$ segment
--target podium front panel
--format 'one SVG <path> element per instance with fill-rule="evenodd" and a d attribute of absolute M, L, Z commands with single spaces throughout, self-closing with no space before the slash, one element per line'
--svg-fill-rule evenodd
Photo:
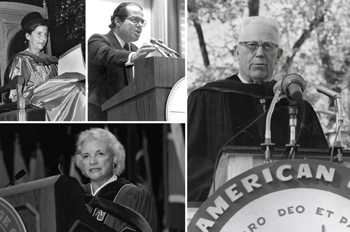
<path fill-rule="evenodd" d="M 136 61 L 134 66 L 135 70 L 135 77 L 129 84 L 104 103 L 101 107 L 102 111 L 107 111 L 107 120 L 112 121 L 165 121 L 166 102 L 169 94 L 172 88 L 181 78 L 185 77 L 185 60 L 181 59 L 158 57 L 148 57 L 150 58 L 141 59 Z"/>
<path fill-rule="evenodd" d="M 84 198 L 84 191 L 76 179 L 68 176 L 63 176 L 59 175 L 22 184 L 0 190 L 0 196 L 12 205 L 17 211 L 26 227 L 28 232 L 68 232 L 77 221 L 79 221 L 98 231 L 112 232 L 114 230 L 97 221 L 93 220 L 85 205 Z"/>
<path fill-rule="evenodd" d="M 264 165 L 265 156 L 264 151 L 259 147 L 247 147 L 231 146 L 227 146 L 224 150 L 218 162 L 218 165 L 216 169 L 215 178 L 213 182 L 209 196 L 229 180 L 242 173 L 260 165 Z M 301 148 L 296 151 L 295 159 L 307 159 L 330 160 L 330 151 L 327 149 L 301 149 Z M 279 160 L 288 159 L 289 151 L 284 148 L 277 148 L 272 151 L 272 161 Z M 348 167 L 350 167 L 350 151 L 346 149 L 343 153 L 343 164 Z M 332 161 L 336 163 L 336 160 Z"/>

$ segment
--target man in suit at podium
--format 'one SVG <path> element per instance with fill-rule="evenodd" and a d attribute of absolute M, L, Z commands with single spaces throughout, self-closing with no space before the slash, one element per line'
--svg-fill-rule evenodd
<path fill-rule="evenodd" d="M 156 51 L 152 44 L 145 44 L 138 48 L 132 43 L 138 40 L 142 32 L 143 27 L 148 23 L 144 19 L 143 8 L 137 3 L 127 2 L 129 3 L 122 3 L 115 9 L 111 19 L 110 29 L 109 33 L 105 35 L 95 34 L 91 36 L 88 42 L 88 73 L 89 95 L 89 103 L 88 120 L 93 121 L 102 121 L 107 120 L 107 114 L 101 110 L 101 105 L 130 83 L 133 79 L 133 64 L 135 60 L 146 57 L 151 52 Z"/>
<path fill-rule="evenodd" d="M 239 63 L 239 73 L 228 78 L 210 83 L 192 92 L 188 99 L 188 202 L 202 202 L 207 199 L 213 180 L 213 174 L 217 158 L 221 154 L 220 150 L 226 145 L 243 146 L 247 148 L 260 145 L 265 142 L 265 129 L 266 115 L 274 95 L 273 88 L 277 81 L 272 79 L 273 70 L 284 52 L 279 46 L 279 29 L 276 20 L 260 17 L 249 17 L 242 22 L 238 44 L 234 48 L 235 56 Z M 299 113 L 297 117 L 297 143 L 302 148 L 329 148 L 316 114 L 311 105 L 303 99 L 298 106 Z M 272 142 L 277 147 L 284 148 L 289 142 L 289 101 L 285 98 L 278 102 L 272 116 L 271 126 Z"/>

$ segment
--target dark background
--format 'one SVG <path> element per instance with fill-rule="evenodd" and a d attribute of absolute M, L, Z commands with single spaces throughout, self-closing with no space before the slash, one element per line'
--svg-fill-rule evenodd
<path fill-rule="evenodd" d="M 46 5 L 48 9 L 49 20 L 50 22 L 50 34 L 52 51 L 52 55 L 58 57 L 71 48 L 80 43 L 82 44 L 83 51 L 85 51 L 85 1 L 77 0 L 46 0 Z M 68 18 L 62 17 L 60 15 L 62 8 L 62 3 L 66 6 L 73 3 L 77 3 L 80 2 L 84 5 L 82 6 L 80 5 L 79 9 L 79 13 L 84 16 L 84 23 L 83 28 L 77 31 L 77 38 L 69 38 L 69 35 L 72 34 L 73 27 L 75 20 L 75 14 L 66 12 L 68 14 Z M 43 0 L 4 0 L 0 0 L 2 2 L 15 2 L 38 6 L 41 7 L 43 6 Z M 18 44 L 22 45 L 24 43 L 19 40 Z M 61 20 L 62 24 L 58 25 L 58 20 Z M 18 52 L 25 49 L 20 48 Z"/>
<path fill-rule="evenodd" d="M 46 177 L 60 174 L 58 164 L 62 165 L 61 169 L 65 175 L 69 175 L 69 171 L 71 162 L 71 158 L 75 153 L 75 144 L 78 134 L 82 131 L 94 127 L 98 127 L 107 129 L 114 134 L 123 145 L 126 151 L 126 160 L 125 171 L 121 176 L 136 184 L 139 180 L 139 176 L 147 177 L 146 173 L 145 166 L 139 163 L 135 162 L 135 156 L 143 147 L 143 134 L 147 139 L 148 143 L 148 147 L 147 151 L 149 155 L 152 183 L 152 190 L 157 206 L 159 227 L 164 229 L 163 218 L 166 205 L 164 202 L 167 198 L 166 189 L 169 182 L 166 178 L 168 166 L 164 165 L 168 155 L 167 146 L 167 140 L 170 129 L 170 124 L 80 124 L 62 123 L 24 124 L 15 123 L 11 124 L 0 124 L 0 142 L 4 160 L 10 179 L 20 170 L 14 170 L 14 144 L 16 136 L 18 135 L 21 153 L 25 161 L 28 170 L 31 157 L 36 155 L 36 147 L 38 142 L 42 151 L 44 159 Z M 185 211 L 176 218 L 170 215 L 165 218 L 169 218 L 168 223 L 172 224 L 176 222 L 181 222 L 174 225 L 177 229 L 169 231 L 184 231 Z M 181 123 L 184 138 L 185 125 Z M 89 183 L 88 179 L 83 177 L 83 183 Z M 184 153 L 182 158 L 186 159 Z M 169 210 L 165 210 L 170 213 Z"/>
<path fill-rule="evenodd" d="M 159 173 L 162 168 L 162 162 L 164 142 L 164 132 L 169 129 L 167 125 L 159 124 L 68 124 L 2 124 L 0 127 L 0 135 L 1 145 L 4 155 L 4 159 L 9 176 L 13 177 L 13 173 L 20 170 L 13 170 L 13 160 L 14 144 L 16 133 L 19 137 L 19 141 L 23 157 L 28 165 L 33 152 L 35 152 L 37 142 L 40 142 L 40 147 L 43 153 L 46 170 L 46 176 L 59 175 L 58 164 L 62 164 L 64 173 L 68 175 L 69 171 L 71 157 L 75 154 L 75 144 L 78 134 L 84 130 L 95 127 L 106 128 L 113 133 L 124 146 L 126 151 L 126 168 L 123 176 L 131 180 L 133 177 L 128 174 L 128 168 L 132 168 L 133 159 L 136 154 L 142 147 L 142 133 L 144 133 L 148 141 L 148 150 L 151 157 L 151 164 L 153 172 L 152 177 L 154 183 L 158 183 L 160 177 Z"/>

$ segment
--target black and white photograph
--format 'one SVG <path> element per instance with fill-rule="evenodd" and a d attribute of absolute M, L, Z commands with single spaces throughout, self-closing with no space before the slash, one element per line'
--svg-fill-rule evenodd
<path fill-rule="evenodd" d="M 188 102 L 187 119 L 188 142 L 187 149 L 187 231 L 347 231 L 349 212 L 345 209 L 349 204 L 349 86 L 349 22 L 349 3 L 345 1 L 274 1 L 268 0 L 226 1 L 188 0 L 187 63 Z"/>
<path fill-rule="evenodd" d="M 0 231 L 9 232 L 218 232 L 296 232 L 347 232 L 350 227 L 350 3 L 346 0 L 50 0 L 0 0 Z"/>
<path fill-rule="evenodd" d="M 185 137 L 184 124 L 9 124 L 1 126 L 0 177 L 0 208 L 13 222 L 7 224 L 2 212 L 2 231 L 143 231 L 185 231 Z M 13 207 L 12 211 L 3 210 L 4 200 Z M 9 217 L 17 211 L 18 217 Z M 17 224 L 14 222 L 20 218 L 22 222 Z"/>
<path fill-rule="evenodd" d="M 127 2 L 111 0 L 97 0 L 95 1 L 87 1 L 87 31 L 89 96 L 88 101 L 88 121 L 168 121 L 185 122 L 186 117 L 185 46 L 185 0 L 172 1 L 166 0 L 136 0 L 132 2 Z"/>
<path fill-rule="evenodd" d="M 86 115 L 85 62 L 84 58 L 85 32 L 85 0 L 69 1 L 43 1 L 31 0 L 29 1 L 16 1 L 0 2 L 1 34 L 0 48 L 1 52 L 0 66 L 1 80 L 1 91 L 0 121 L 86 121 Z"/>

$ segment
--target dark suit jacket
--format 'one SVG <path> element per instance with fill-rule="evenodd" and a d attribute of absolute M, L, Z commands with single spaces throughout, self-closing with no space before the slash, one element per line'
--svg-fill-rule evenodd
<path fill-rule="evenodd" d="M 112 30 L 106 35 L 95 34 L 91 36 L 88 42 L 88 73 L 89 95 L 89 103 L 100 106 L 123 88 L 128 85 L 128 79 L 132 78 L 127 75 L 128 72 L 133 66 L 125 66 L 130 52 L 125 50 L 122 48 Z M 137 51 L 137 47 L 131 43 L 131 51 Z"/>

